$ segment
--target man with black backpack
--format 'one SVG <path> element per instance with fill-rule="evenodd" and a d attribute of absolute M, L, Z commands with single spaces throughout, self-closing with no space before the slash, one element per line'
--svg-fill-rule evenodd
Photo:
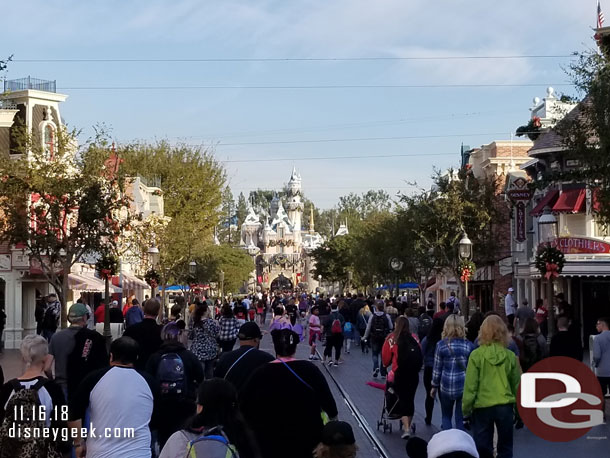
<path fill-rule="evenodd" d="M 163 418 L 163 422 L 159 424 L 158 437 L 159 448 L 162 448 L 169 437 L 181 428 L 185 420 L 195 414 L 197 388 L 204 379 L 203 367 L 195 355 L 185 348 L 183 344 L 179 341 L 180 329 L 176 322 L 169 322 L 161 331 L 163 343 L 158 351 L 149 357 L 146 367 L 146 372 L 156 378 L 159 385 L 159 394 L 158 405 L 160 418 Z"/>
<path fill-rule="evenodd" d="M 376 301 L 376 310 L 368 322 L 364 337 L 365 341 L 370 340 L 373 360 L 373 378 L 377 378 L 381 372 L 381 376 L 385 378 L 387 374 L 386 368 L 380 363 L 382 349 L 386 338 L 393 328 L 392 320 L 384 311 L 384 305 L 383 301 Z"/>
<path fill-rule="evenodd" d="M 43 315 L 41 327 L 42 336 L 46 338 L 48 342 L 50 342 L 58 327 L 61 314 L 61 305 L 55 294 L 51 293 L 47 298 L 47 303 Z"/>
<path fill-rule="evenodd" d="M 338 309 L 338 303 L 336 302 L 331 304 L 331 313 L 323 320 L 323 331 L 326 337 L 326 346 L 324 352 L 324 363 L 328 363 L 329 366 L 333 365 L 332 354 L 333 347 L 335 350 L 335 355 L 334 366 L 338 366 L 344 339 L 343 332 L 343 327 L 345 323 L 345 319 Z"/>
<path fill-rule="evenodd" d="M 81 303 L 76 303 L 69 309 L 68 318 L 71 326 L 54 334 L 49 345 L 49 353 L 53 356 L 55 379 L 62 389 L 68 401 L 74 393 L 80 382 L 85 376 L 94 371 L 108 366 L 108 357 L 105 339 L 97 332 L 87 328 L 88 311 L 85 305 Z"/>

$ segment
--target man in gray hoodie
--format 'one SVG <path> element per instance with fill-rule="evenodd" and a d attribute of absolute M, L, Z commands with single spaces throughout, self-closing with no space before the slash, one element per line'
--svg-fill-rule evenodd
<path fill-rule="evenodd" d="M 380 363 L 381 353 L 386 336 L 393 330 L 393 324 L 391 318 L 384 311 L 384 305 L 383 301 L 376 302 L 376 310 L 369 320 L 367 326 L 364 337 L 365 342 L 370 338 L 373 362 L 373 378 L 377 378 L 381 372 L 381 377 L 385 377 L 387 373 L 386 368 Z"/>
<path fill-rule="evenodd" d="M 593 352 L 593 358 L 596 368 L 596 373 L 602 389 L 603 396 L 606 395 L 610 386 L 610 317 L 602 317 L 597 320 L 597 329 L 599 333 L 594 339 Z M 606 417 L 605 412 L 605 399 L 603 403 L 604 421 Z"/>

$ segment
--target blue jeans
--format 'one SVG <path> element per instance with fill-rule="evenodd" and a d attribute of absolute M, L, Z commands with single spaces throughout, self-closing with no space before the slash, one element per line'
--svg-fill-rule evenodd
<path fill-rule="evenodd" d="M 440 402 L 441 406 L 442 420 L 441 426 L 442 430 L 453 429 L 452 420 L 454 412 L 454 404 L 455 406 L 455 428 L 457 429 L 464 430 L 462 410 L 462 397 L 454 399 L 440 391 L 439 394 Z"/>
<path fill-rule="evenodd" d="M 497 454 L 497 458 L 513 458 L 513 404 L 506 404 L 504 405 L 498 405 L 486 408 L 474 409 L 472 416 L 472 433 L 479 453 L 482 457 L 493 456 L 494 423 L 498 431 Z"/>
<path fill-rule="evenodd" d="M 371 340 L 371 348 L 373 363 L 373 370 L 375 371 L 380 370 L 381 376 L 386 376 L 387 374 L 386 368 L 381 363 L 381 354 L 383 343 L 376 342 Z"/>

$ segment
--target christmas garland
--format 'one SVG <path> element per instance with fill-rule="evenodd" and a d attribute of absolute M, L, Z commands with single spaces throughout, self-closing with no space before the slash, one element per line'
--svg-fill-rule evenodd
<path fill-rule="evenodd" d="M 558 277 L 563 269 L 565 262 L 565 255 L 557 248 L 548 244 L 539 248 L 539 249 L 535 259 L 535 265 L 541 274 L 547 279 L 554 277 Z"/>
<path fill-rule="evenodd" d="M 476 269 L 476 265 L 470 260 L 463 260 L 460 265 L 460 280 L 463 282 L 470 281 L 474 276 Z"/>
<path fill-rule="evenodd" d="M 528 125 L 520 126 L 516 131 L 516 136 L 520 137 L 526 135 L 533 141 L 537 139 L 540 134 L 541 128 L 542 126 L 540 117 L 535 117 L 529 120 Z"/>
<path fill-rule="evenodd" d="M 160 280 L 160 276 L 158 272 L 153 269 L 149 269 L 144 276 L 144 280 L 152 287 L 150 288 L 156 288 L 159 284 Z"/>
<path fill-rule="evenodd" d="M 96 262 L 96 270 L 102 279 L 107 279 L 117 274 L 119 267 L 119 261 L 117 257 L 112 255 L 105 255 Z"/>

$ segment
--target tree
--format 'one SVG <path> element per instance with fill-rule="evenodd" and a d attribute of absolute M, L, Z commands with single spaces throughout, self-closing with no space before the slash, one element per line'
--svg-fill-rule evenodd
<path fill-rule="evenodd" d="M 245 220 L 248 213 L 248 206 L 244 194 L 240 192 L 237 203 L 236 208 L 236 212 L 237 226 L 238 230 L 241 230 L 241 226 Z"/>
<path fill-rule="evenodd" d="M 311 255 L 316 261 L 315 267 L 311 272 L 316 276 L 321 275 L 326 281 L 346 283 L 348 276 L 348 271 L 353 267 L 353 238 L 348 235 L 346 236 L 338 237 L 328 240 L 321 246 L 314 250 Z"/>
<path fill-rule="evenodd" d="M 84 257 L 99 257 L 115 253 L 118 236 L 129 220 L 119 215 L 124 214 L 128 203 L 122 196 L 124 182 L 122 174 L 117 170 L 118 160 L 109 147 L 107 137 L 101 132 L 91 141 L 77 149 L 76 132 L 67 132 L 64 128 L 55 132 L 55 142 L 51 149 L 43 148 L 35 132 L 31 135 L 24 126 L 14 131 L 14 138 L 21 154 L 19 158 L 3 157 L 0 161 L 0 234 L 1 240 L 24 248 L 47 281 L 52 285 L 62 305 L 62 325 L 66 323 L 66 296 L 69 289 L 69 274 L 74 263 L 83 261 Z"/>
<path fill-rule="evenodd" d="M 233 244 L 238 241 L 238 237 L 237 232 L 233 229 L 236 223 L 235 212 L 235 202 L 230 187 L 226 186 L 222 192 L 222 200 L 218 233 L 218 238 L 221 243 Z"/>
<path fill-rule="evenodd" d="M 8 66 L 8 64 L 12 59 L 13 55 L 9 55 L 5 60 L 0 60 L 0 72 L 4 71 Z"/>
<path fill-rule="evenodd" d="M 129 176 L 139 175 L 161 187 L 164 197 L 165 215 L 171 218 L 164 233 L 156 237 L 160 254 L 159 270 L 162 274 L 164 283 L 178 276 L 182 263 L 205 253 L 213 243 L 214 230 L 223 216 L 221 211 L 222 195 L 226 179 L 225 170 L 209 151 L 189 145 L 172 145 L 165 141 L 153 144 L 141 143 L 124 145 L 119 148 L 120 154 L 124 159 L 123 170 Z"/>

